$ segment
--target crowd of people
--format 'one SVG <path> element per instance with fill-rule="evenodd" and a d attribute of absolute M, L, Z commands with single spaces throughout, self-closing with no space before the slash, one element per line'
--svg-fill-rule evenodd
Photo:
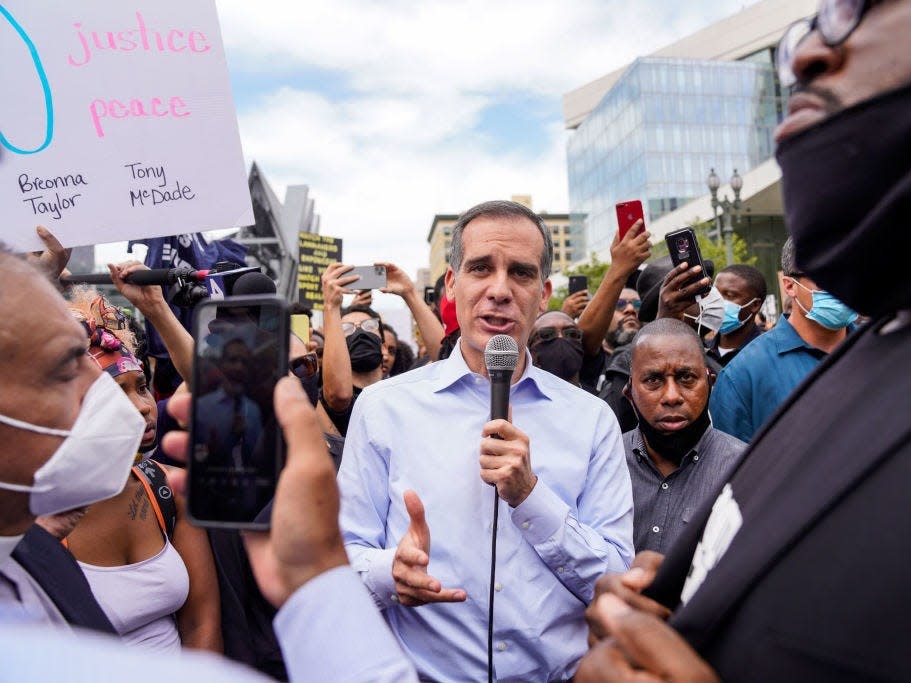
<path fill-rule="evenodd" d="M 777 131 L 787 227 L 780 268 L 788 312 L 767 330 L 759 310 L 772 284 L 752 265 L 732 264 L 720 269 L 651 258 L 650 236 L 641 221 L 611 245 L 611 266 L 595 292 L 577 291 L 551 312 L 553 244 L 543 219 L 519 203 L 489 200 L 462 213 L 453 229 L 449 266 L 429 305 L 400 267 L 386 262 L 387 292 L 401 296 L 416 322 L 420 346 L 415 354 L 377 312 L 348 264 L 332 264 L 323 272 L 323 324 L 306 339 L 290 335 L 287 376 L 275 387 L 274 406 L 288 454 L 271 507 L 270 531 L 206 530 L 188 523 L 184 494 L 194 341 L 157 287 L 129 283 L 140 262 L 110 265 L 111 281 L 146 321 L 145 329 L 92 288 L 61 285 L 68 254 L 48 229 L 37 229 L 46 250 L 22 257 L 0 248 L 0 634 L 4 674 L 17 680 L 189 679 L 332 681 L 525 681 L 910 680 L 911 661 L 901 644 L 909 624 L 904 566 L 911 536 L 902 484 L 911 472 L 911 281 L 904 274 L 899 233 L 911 205 L 907 149 L 911 138 L 903 103 L 911 92 L 911 63 L 900 38 L 911 28 L 911 3 L 822 0 L 820 14 L 789 29 L 779 49 L 779 78 L 793 89 L 789 114 Z M 520 352 L 510 382 L 508 419 L 491 419 L 487 343 L 497 334 L 513 338 Z M 229 384 L 256 371 L 239 355 L 209 370 Z M 168 361 L 148 355 L 144 336 L 152 330 L 162 340 Z M 214 407 L 205 418 L 233 433 L 249 428 L 250 420 L 221 425 Z"/>

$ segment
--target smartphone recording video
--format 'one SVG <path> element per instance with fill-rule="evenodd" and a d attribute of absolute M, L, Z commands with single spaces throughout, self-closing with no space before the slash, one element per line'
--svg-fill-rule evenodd
<path fill-rule="evenodd" d="M 618 224 L 619 239 L 622 240 L 627 233 L 638 220 L 642 220 L 644 230 L 644 215 L 642 203 L 638 200 L 631 200 L 629 201 L 619 202 L 615 206 Z"/>
<path fill-rule="evenodd" d="M 193 394 L 188 461 L 188 511 L 193 524 L 209 527 L 259 529 L 268 529 L 272 499 L 283 460 L 283 442 L 273 407 L 274 386 L 288 371 L 289 314 L 285 300 L 272 296 L 252 296 L 205 302 L 197 307 L 194 329 L 195 346 L 193 376 Z"/>
<path fill-rule="evenodd" d="M 387 275 L 385 266 L 381 265 L 374 265 L 370 266 L 365 266 L 355 267 L 343 274 L 345 276 L 359 276 L 359 280 L 354 282 L 349 285 L 353 290 L 365 290 L 382 289 L 387 286 Z"/>
<path fill-rule="evenodd" d="M 706 272 L 695 232 L 692 228 L 685 228 L 666 234 L 665 239 L 672 262 L 675 267 L 684 262 L 691 268 L 698 265 L 702 268 L 701 272 L 696 276 L 688 281 L 685 286 L 689 285 L 706 276 Z M 696 293 L 703 296 L 711 290 L 711 284 Z"/>
<path fill-rule="evenodd" d="M 581 291 L 587 291 L 588 287 L 588 280 L 587 276 L 571 275 L 568 280 L 568 294 L 571 295 Z"/>

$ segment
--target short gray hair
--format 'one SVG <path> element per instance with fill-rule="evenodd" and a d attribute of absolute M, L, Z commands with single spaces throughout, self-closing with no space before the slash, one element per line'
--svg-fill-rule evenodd
<path fill-rule="evenodd" d="M 461 214 L 452 231 L 449 263 L 453 270 L 458 274 L 464 254 L 462 235 L 466 226 L 474 219 L 483 216 L 489 216 L 514 219 L 525 218 L 531 221 L 538 229 L 544 239 L 544 247 L 540 263 L 541 277 L 542 283 L 550 277 L 553 261 L 553 244 L 550 232 L 542 218 L 527 207 L 516 202 L 501 200 L 495 200 L 478 204 Z"/>

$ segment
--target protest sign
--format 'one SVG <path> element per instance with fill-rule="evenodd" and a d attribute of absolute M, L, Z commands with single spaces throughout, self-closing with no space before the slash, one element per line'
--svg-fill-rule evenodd
<path fill-rule="evenodd" d="M 254 222 L 225 58 L 214 0 L 81 0 L 77 2 L 36 2 L 32 0 L 0 0 L 0 198 L 5 217 L 0 226 L 0 239 L 20 251 L 43 248 L 34 227 L 43 223 L 67 246 L 161 236 L 248 225 Z"/>
<path fill-rule="evenodd" d="M 302 232 L 299 235 L 300 258 L 299 263 L 299 303 L 315 310 L 323 310 L 323 301 L 321 281 L 321 275 L 329 264 L 342 260 L 342 239 Z"/>

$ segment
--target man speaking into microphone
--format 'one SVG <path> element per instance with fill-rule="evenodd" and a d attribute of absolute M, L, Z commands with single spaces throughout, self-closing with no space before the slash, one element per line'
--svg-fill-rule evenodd
<path fill-rule="evenodd" d="M 342 495 L 341 523 L 348 556 L 424 681 L 480 681 L 488 679 L 488 623 L 493 595 L 492 638 L 492 677 L 498 681 L 562 681 L 570 678 L 587 647 L 583 613 L 601 573 L 627 568 L 633 555 L 631 486 L 617 421 L 604 402 L 532 365 L 526 346 L 536 316 L 545 310 L 551 291 L 552 242 L 546 225 L 532 210 L 514 202 L 492 201 L 468 209 L 453 228 L 446 292 L 455 303 L 462 336 L 450 358 L 375 384 L 363 392 L 353 412 L 338 480 Z M 485 363 L 486 344 L 496 335 L 509 335 L 519 347 L 509 393 L 510 420 L 490 420 L 491 384 Z M 496 533 L 496 579 L 491 591 L 492 534 Z M 494 486 L 498 496 L 499 528 L 494 530 Z"/>

